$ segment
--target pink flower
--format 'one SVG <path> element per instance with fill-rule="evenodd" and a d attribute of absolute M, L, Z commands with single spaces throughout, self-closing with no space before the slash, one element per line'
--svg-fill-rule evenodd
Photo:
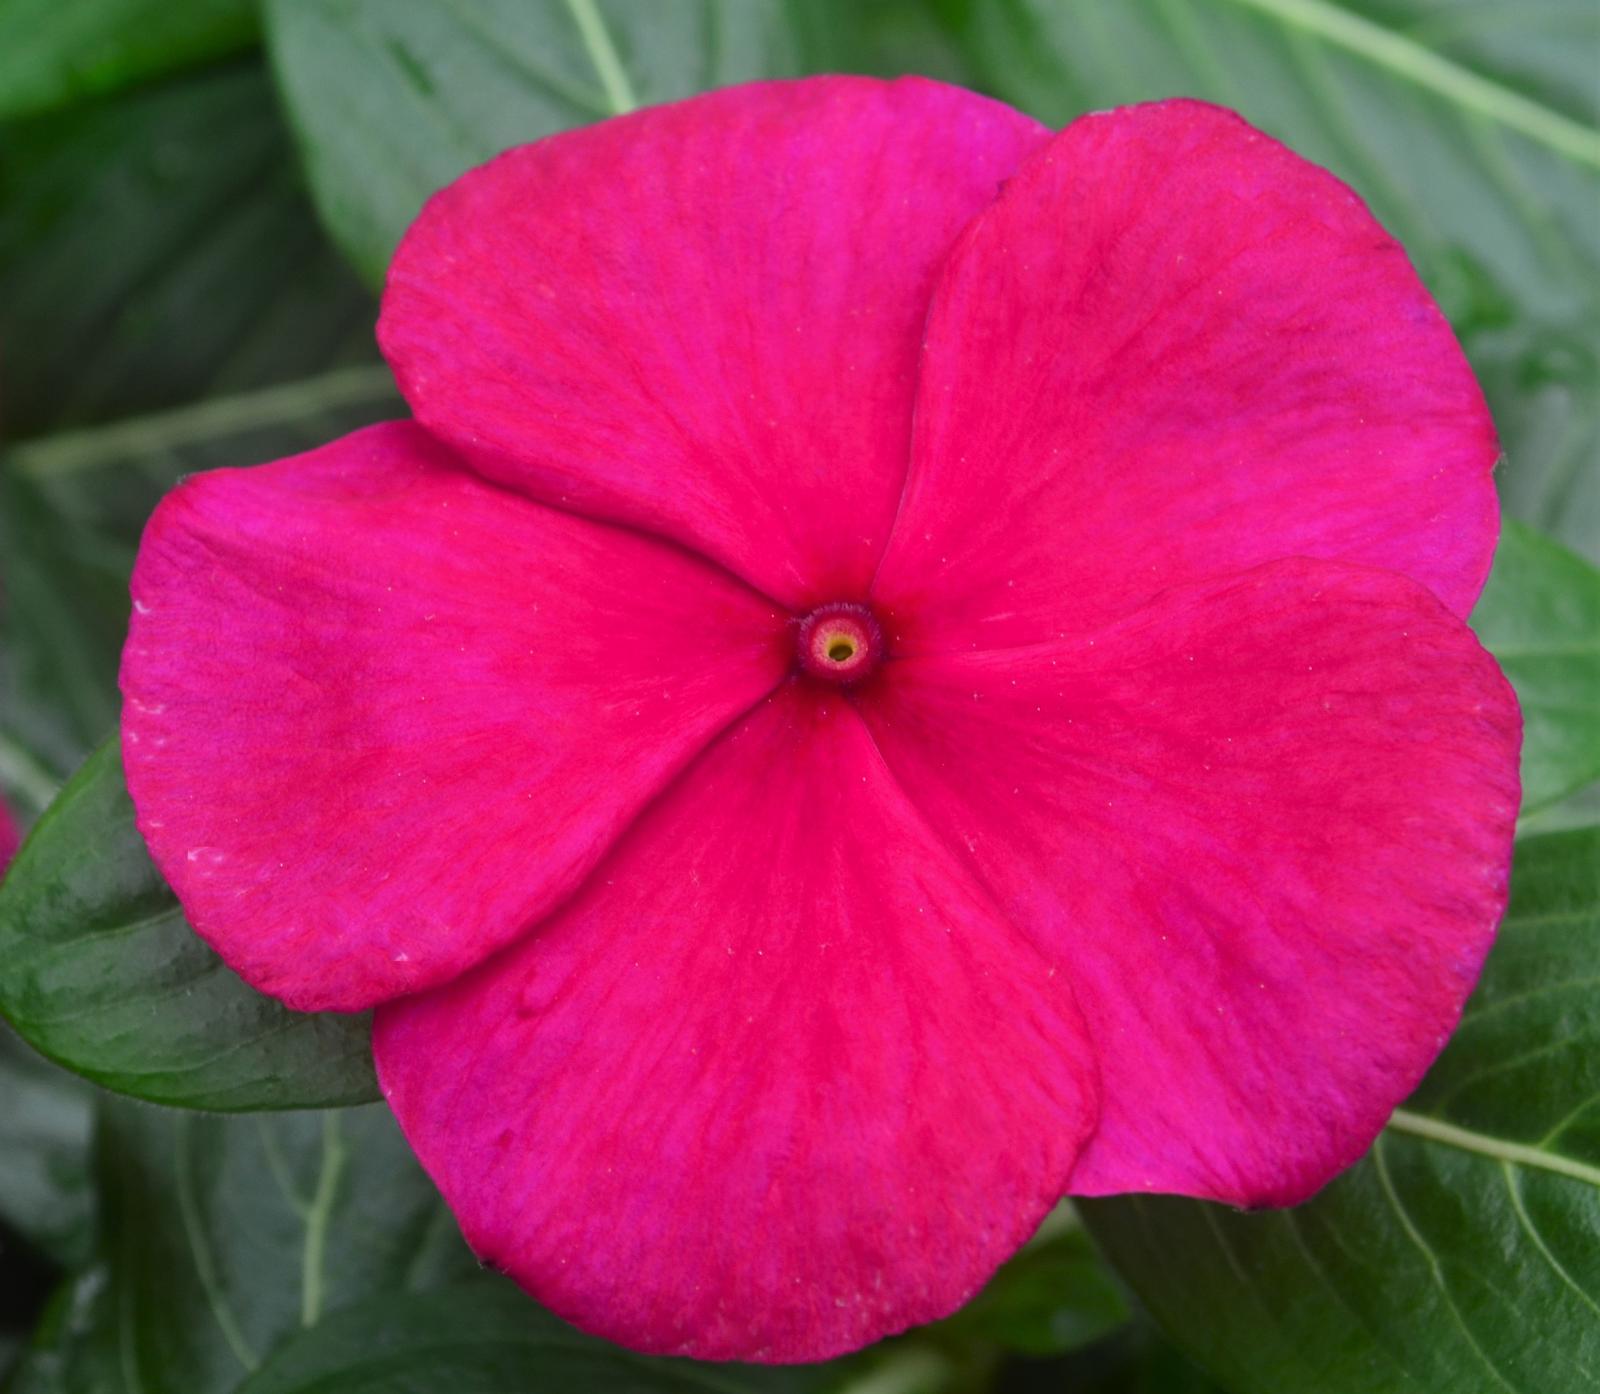
<path fill-rule="evenodd" d="M 928 82 L 833 78 L 731 89 L 514 149 L 436 196 L 392 265 L 378 334 L 417 420 L 375 427 L 293 460 L 193 478 L 161 505 L 143 540 L 124 672 L 126 772 L 145 836 L 197 928 L 248 981 L 299 1009 L 378 1008 L 374 1045 L 385 1094 L 476 1251 L 575 1324 L 639 1349 L 777 1361 L 824 1357 L 948 1312 L 973 1293 L 1062 1195 L 1161 1190 L 1254 1205 L 1298 1202 L 1359 1156 L 1451 1032 L 1504 909 L 1520 723 L 1510 690 L 1462 621 L 1486 576 L 1497 531 L 1492 422 L 1452 334 L 1399 249 L 1346 187 L 1223 110 L 1180 101 L 1087 116 L 1057 135 L 986 99 Z"/>
<path fill-rule="evenodd" d="M 3 877 L 5 870 L 17 851 L 20 843 L 20 831 L 10 811 L 2 800 L 0 800 L 0 877 Z"/>

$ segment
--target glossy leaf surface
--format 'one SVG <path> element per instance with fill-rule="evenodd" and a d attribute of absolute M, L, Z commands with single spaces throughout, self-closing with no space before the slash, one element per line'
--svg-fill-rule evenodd
<path fill-rule="evenodd" d="M 962 68 L 927 6 L 895 0 L 656 0 L 483 0 L 468 7 L 409 0 L 267 0 L 268 43 L 302 145 L 312 187 L 330 231 L 371 284 L 378 285 L 400 235 L 429 195 L 467 169 L 512 146 L 633 109 L 741 81 L 820 71 L 917 71 L 961 77 Z"/>
<path fill-rule="evenodd" d="M 1600 1001 L 1593 982 L 1600 945 L 1600 828 L 1527 838 L 1519 847 L 1508 916 L 1477 993 L 1444 1055 L 1364 1160 L 1301 1208 L 1248 1214 L 1181 1198 L 1126 1196 L 1082 1204 L 1086 1222 L 1109 1256 L 1175 1338 L 1240 1394 L 1273 1394 L 1302 1387 L 1328 1394 L 1496 1390 L 1527 1394 L 1577 1394 L 1594 1389 L 1600 1358 Z"/>
<path fill-rule="evenodd" d="M 1491 577 L 1472 615 L 1472 624 L 1515 687 L 1525 722 L 1522 768 L 1524 813 L 1533 812 L 1600 777 L 1600 572 L 1574 553 L 1525 526 L 1509 520 L 1504 525 Z"/>
<path fill-rule="evenodd" d="M 344 1312 L 286 1345 L 254 1376 L 239 1387 L 236 1394 L 317 1394 L 335 1388 L 342 1394 L 390 1394 L 398 1388 L 451 1390 L 453 1394 L 498 1394 L 512 1390 L 581 1390 L 591 1394 L 795 1394 L 826 1387 L 826 1369 L 767 1369 L 644 1358 L 584 1336 L 534 1306 L 508 1284 L 479 1280 L 415 1296 L 385 1297 Z"/>
<path fill-rule="evenodd" d="M 269 1362 L 277 1348 L 343 1309 L 383 1295 L 387 1301 L 477 1274 L 474 1262 L 383 1108 L 229 1119 L 111 1102 L 102 1111 L 96 1153 L 103 1204 L 103 1263 L 63 1298 L 20 1382 L 21 1389 L 77 1394 L 228 1394 Z"/>
<path fill-rule="evenodd" d="M 283 1109 L 357 1103 L 376 1098 L 365 1016 L 299 1015 L 247 988 L 194 933 L 145 851 L 123 783 L 119 746 L 114 740 L 97 752 L 70 782 L 38 824 L 0 886 L 0 1013 L 41 1053 L 110 1089 L 167 1104 L 222 1110 Z"/>

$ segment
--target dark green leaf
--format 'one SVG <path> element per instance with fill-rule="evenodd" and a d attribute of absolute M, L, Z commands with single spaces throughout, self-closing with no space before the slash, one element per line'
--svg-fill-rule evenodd
<path fill-rule="evenodd" d="M 332 365 L 372 360 L 372 302 L 327 246 L 304 195 L 269 81 L 257 64 L 240 64 L 86 108 L 0 128 L 0 349 L 0 427 L 12 439 L 307 376 Z"/>
<path fill-rule="evenodd" d="M 91 535 L 72 528 L 22 473 L 0 460 L 0 646 L 3 650 L 4 705 L 0 707 L 0 792 L 27 814 L 37 814 L 81 756 L 115 730 L 117 715 L 116 670 L 129 607 L 124 569 Z"/>
<path fill-rule="evenodd" d="M 453 1394 L 506 1394 L 521 1390 L 582 1391 L 586 1394 L 797 1394 L 822 1386 L 827 1371 L 766 1369 L 644 1358 L 582 1335 L 541 1310 L 509 1285 L 479 1280 L 415 1296 L 385 1298 L 342 1313 L 289 1343 L 236 1392 L 242 1394 L 383 1394 L 445 1390 Z"/>
<path fill-rule="evenodd" d="M 284 95 L 300 134 L 313 190 L 330 231 L 371 283 L 379 283 L 398 238 L 431 192 L 505 148 L 625 111 L 738 81 L 828 69 L 953 72 L 958 62 L 924 6 L 901 0 L 713 0 L 484 0 L 470 6 L 440 5 L 434 0 L 267 0 L 268 41 Z"/>
<path fill-rule="evenodd" d="M 378 1097 L 368 1052 L 366 1017 L 293 1013 L 248 987 L 194 934 L 144 848 L 124 786 L 119 747 L 115 740 L 98 751 L 68 785 L 39 822 L 0 885 L 0 1010 L 29 1042 L 53 1060 L 111 1089 L 163 1103 L 225 1111 L 355 1104 Z"/>
<path fill-rule="evenodd" d="M 1516 689 L 1525 723 L 1522 765 L 1524 811 L 1536 810 L 1600 777 L 1600 573 L 1581 558 L 1525 527 L 1509 520 L 1504 527 L 1491 576 L 1471 620 L 1485 646 L 1494 654 Z"/>
<path fill-rule="evenodd" d="M 0 792 L 26 813 L 40 812 L 65 774 L 117 727 L 116 670 L 128 614 L 127 579 L 141 526 L 160 495 L 184 473 L 254 463 L 304 451 L 401 409 L 391 375 L 383 365 L 355 365 L 301 380 L 17 445 L 0 461 Z"/>
<path fill-rule="evenodd" d="M 1136 1312 L 1132 1321 L 1109 1340 L 1052 1360 L 1047 1366 L 1030 1361 L 1029 1372 L 1048 1370 L 1051 1377 L 1013 1384 L 1001 1380 L 999 1387 L 1006 1394 L 1021 1394 L 1025 1391 L 1048 1391 L 1075 1394 L 1225 1394 L 1225 1390 L 1163 1337 L 1146 1313 Z"/>
<path fill-rule="evenodd" d="M 405 409 L 387 366 L 377 362 L 331 368 L 302 379 L 210 398 L 201 402 L 76 431 L 62 432 L 13 446 L 6 457 L 12 472 L 48 501 L 62 521 L 93 536 L 94 545 L 113 556 L 122 577 L 131 565 L 135 542 L 155 501 L 184 475 L 210 469 L 254 464 L 309 450 L 376 420 L 402 415 Z"/>
<path fill-rule="evenodd" d="M 1507 455 L 1496 471 L 1503 505 L 1511 516 L 1525 519 L 1592 559 L 1600 559 L 1600 374 L 1600 345 L 1594 341 L 1595 310 L 1580 311 L 1590 317 L 1575 324 L 1540 322 L 1531 318 L 1504 334 L 1466 333 L 1465 343 L 1492 409 Z"/>
<path fill-rule="evenodd" d="M 1531 0 L 1515 5 L 1444 5 L 1433 0 L 1022 0 L 974 0 L 967 33 L 989 86 L 1003 97 L 1057 126 L 1088 110 L 1186 94 L 1226 104 L 1353 184 L 1408 250 L 1465 342 L 1489 395 L 1508 455 L 1499 477 L 1508 503 L 1518 515 L 1588 552 L 1600 552 L 1600 197 L 1600 137 L 1593 128 L 1600 102 L 1600 9 L 1589 0 Z"/>
<path fill-rule="evenodd" d="M 41 0 L 0 0 L 0 117 L 9 117 L 71 103 L 86 96 L 108 93 L 129 84 L 249 46 L 256 38 L 256 15 L 251 0 Z"/>
<path fill-rule="evenodd" d="M 231 1389 L 286 1337 L 367 1296 L 423 1288 L 476 1267 L 385 1107 L 233 1120 L 120 1106 L 108 1109 L 100 1141 L 113 1288 L 118 1289 L 133 1333 L 128 1357 L 145 1393 L 200 1394 Z"/>
<path fill-rule="evenodd" d="M 0 424 L 10 437 L 161 405 L 220 388 L 230 396 L 17 444 L 0 459 L 0 792 L 26 815 L 40 810 L 59 780 L 116 727 L 115 672 L 127 615 L 126 577 L 140 530 L 156 500 L 184 472 L 293 454 L 398 408 L 391 381 L 369 342 L 373 304 L 325 242 L 301 190 L 270 85 L 259 67 L 237 66 L 82 111 L 0 128 Z"/>
<path fill-rule="evenodd" d="M 367 1394 L 402 1390 L 480 1394 L 540 1389 L 625 1394 L 801 1394 L 825 1382 L 826 1370 L 758 1370 L 641 1358 L 579 1334 L 544 1312 L 507 1282 L 482 1276 L 383 1108 L 229 1119 L 111 1105 L 96 1149 L 106 1198 L 108 1263 L 63 1294 L 25 1368 L 19 1394 Z"/>
<path fill-rule="evenodd" d="M 0 1218 L 64 1268 L 77 1265 L 89 1258 L 94 1202 L 88 1174 L 88 1149 L 92 1116 L 90 1090 L 77 1078 L 47 1063 L 0 1023 Z"/>
<path fill-rule="evenodd" d="M 10 1383 L 3 1386 L 6 1394 L 139 1394 L 129 1387 L 119 1362 L 116 1316 L 103 1261 L 79 1272 L 55 1290 Z"/>
<path fill-rule="evenodd" d="M 1152 1342 L 1131 1362 L 1103 1384 L 1090 1384 L 1086 1381 L 1070 1387 L 1074 1394 L 1226 1394 L 1222 1386 L 1213 1382 L 1208 1375 L 1168 1344 Z"/>
<path fill-rule="evenodd" d="M 1121 1291 L 1076 1220 L 1064 1212 L 1059 1221 L 1052 1215 L 1055 1232 L 1041 1235 L 1001 1268 L 987 1286 L 959 1313 L 919 1334 L 939 1340 L 981 1344 L 1036 1357 L 1058 1354 L 1104 1339 L 1128 1322 L 1129 1309 Z"/>
<path fill-rule="evenodd" d="M 96 1148 L 105 1210 L 106 1265 L 71 1296 L 26 1372 L 24 1390 L 68 1394 L 229 1394 L 283 1344 L 349 1306 L 459 1281 L 478 1271 L 442 1205 L 383 1108 L 231 1118 L 158 1110 L 108 1100 Z"/>
<path fill-rule="evenodd" d="M 1438 1391 L 1512 1391 L 1516 1394 L 1586 1394 L 1600 1386 L 1600 994 L 1595 987 L 1600 951 L 1600 828 L 1528 838 L 1518 848 L 1510 913 L 1461 1027 L 1423 1084 L 1362 1162 L 1310 1202 L 1293 1210 L 1250 1214 L 1173 1197 L 1119 1197 L 1081 1206 L 1090 1230 L 1171 1334 L 1240 1394 L 1314 1389 L 1320 1394 L 1434 1394 Z"/>

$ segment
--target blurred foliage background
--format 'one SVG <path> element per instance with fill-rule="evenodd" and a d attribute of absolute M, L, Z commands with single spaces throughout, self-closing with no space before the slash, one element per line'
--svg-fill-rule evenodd
<path fill-rule="evenodd" d="M 1462 1035 L 1370 1160 L 1293 1216 L 1238 1216 L 1186 1201 L 1107 1202 L 1060 1214 L 988 1291 L 951 1320 L 829 1367 L 774 1373 L 641 1361 L 576 1338 L 473 1264 L 380 1107 L 272 1111 L 372 1097 L 366 1078 L 308 1026 L 293 1057 L 188 932 L 130 832 L 112 750 L 75 778 L 0 898 L 0 1008 L 24 1037 L 116 1094 L 47 1063 L 13 1035 L 0 1036 L 0 1386 L 18 1394 L 270 1394 L 293 1390 L 926 1390 L 1245 1391 L 1556 1391 L 1600 1388 L 1600 1022 L 1595 1006 L 1600 724 L 1600 80 L 1600 4 L 1578 0 L 0 0 L 0 795 L 27 825 L 117 724 L 115 669 L 127 612 L 126 579 L 144 517 L 182 473 L 276 458 L 404 410 L 372 341 L 377 291 L 394 242 L 429 191 L 509 144 L 727 82 L 821 71 L 930 74 L 990 92 L 1057 126 L 1086 110 L 1182 93 L 1225 103 L 1351 182 L 1403 242 L 1462 338 L 1502 430 L 1508 537 L 1475 624 L 1516 682 L 1529 718 L 1528 785 L 1511 920 Z M 171 1002 L 213 1002 L 214 1025 L 153 1050 Z M 156 1109 L 125 1095 L 242 1113 Z M 89 865 L 94 885 L 68 884 L 66 865 Z"/>

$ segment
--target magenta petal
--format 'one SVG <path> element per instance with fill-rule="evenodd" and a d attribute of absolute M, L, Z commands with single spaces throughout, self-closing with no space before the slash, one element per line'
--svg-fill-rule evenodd
<path fill-rule="evenodd" d="M 0 876 L 16 852 L 20 844 L 20 831 L 9 809 L 0 799 Z"/>
<path fill-rule="evenodd" d="M 733 580 L 669 546 L 539 506 L 480 482 L 410 423 L 369 428 L 312 453 L 256 469 L 198 475 L 167 497 L 147 527 L 133 581 L 134 613 L 122 669 L 124 762 L 142 833 L 197 929 L 250 983 L 300 1009 L 355 1009 L 450 978 L 517 934 L 573 888 L 632 817 L 717 731 L 773 687 L 791 659 L 785 617 Z"/>
<path fill-rule="evenodd" d="M 578 1326 L 637 1349 L 702 1356 L 786 1362 L 827 1357 L 956 1308 L 1027 1235 L 1059 1195 L 1094 1118 L 1095 1077 L 1065 978 L 1006 922 L 906 801 L 849 702 L 787 686 L 721 740 L 635 826 L 576 899 L 516 948 L 443 990 L 383 1007 L 374 1028 L 380 1079 L 410 1142 L 450 1203 L 475 1251 Z"/>
<path fill-rule="evenodd" d="M 930 81 L 832 77 L 737 87 L 578 130 L 510 151 L 438 193 L 406 235 L 389 272 L 379 338 L 419 419 L 493 476 L 541 499 L 660 532 L 703 552 L 796 609 L 864 593 L 888 535 L 906 469 L 920 338 L 937 268 L 959 231 L 1046 133 L 1036 123 L 990 100 Z"/>
<path fill-rule="evenodd" d="M 1487 574 L 1496 535 L 1495 435 L 1480 392 L 1452 333 L 1397 245 L 1346 186 L 1224 110 L 1193 102 L 1169 102 L 1082 117 L 1031 159 L 958 243 L 932 303 L 908 493 L 874 592 L 900 652 L 1033 643 L 1107 622 L 1166 587 L 1297 554 L 1377 565 L 1413 576 L 1464 617 Z"/>
<path fill-rule="evenodd" d="M 1095 1044 L 1102 1078 L 1102 1121 L 1072 1180 L 1075 1194 L 1165 1190 L 1245 1204 L 1298 1202 L 1359 1156 L 1442 1046 L 1476 977 L 1504 905 L 1518 790 L 1519 715 L 1509 687 L 1468 629 L 1419 586 L 1386 572 L 1296 560 L 1167 592 L 1134 616 L 1091 637 L 1006 651 L 918 657 L 891 665 L 863 703 L 868 722 L 900 783 L 1016 922 L 1069 975 Z"/>

